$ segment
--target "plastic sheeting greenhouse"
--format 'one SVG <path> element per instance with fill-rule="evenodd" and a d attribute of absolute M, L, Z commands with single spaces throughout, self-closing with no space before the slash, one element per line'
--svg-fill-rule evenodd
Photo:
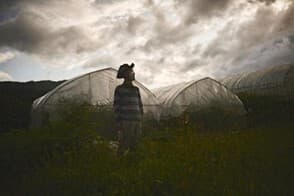
<path fill-rule="evenodd" d="M 294 98 L 294 65 L 286 64 L 288 65 L 284 65 L 276 66 L 261 70 L 255 72 L 247 73 L 226 78 L 221 82 L 235 93 L 248 93 L 258 95 L 270 95 L 282 97 L 292 99 Z"/>
<path fill-rule="evenodd" d="M 195 112 L 208 108 L 215 107 L 238 114 L 244 114 L 245 112 L 243 104 L 239 98 L 220 83 L 210 78 L 203 78 L 205 79 L 181 83 L 169 86 L 156 89 L 153 91 L 159 100 L 162 105 L 163 109 L 162 113 L 162 117 L 174 117 L 178 116 L 184 112 L 191 109 Z"/>
<path fill-rule="evenodd" d="M 93 105 L 99 105 L 106 106 L 112 109 L 112 105 L 114 96 L 114 91 L 117 85 L 119 85 L 124 81 L 116 78 L 117 72 L 114 68 L 107 68 L 80 76 L 65 82 L 43 96 L 37 99 L 33 103 L 32 110 L 31 123 L 33 127 L 36 126 L 42 125 L 45 117 L 47 121 L 51 121 L 59 119 L 58 110 L 63 102 L 60 100 L 68 100 L 80 103 L 89 103 Z M 159 119 L 160 111 L 158 103 L 155 95 L 140 83 L 135 80 L 134 85 L 140 89 L 144 110 L 145 115 L 143 116 Z"/>

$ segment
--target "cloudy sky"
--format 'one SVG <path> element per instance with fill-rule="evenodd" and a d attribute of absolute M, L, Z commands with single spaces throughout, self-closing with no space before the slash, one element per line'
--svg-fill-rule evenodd
<path fill-rule="evenodd" d="M 7 80 L 19 81 L 42 80 L 57 80 L 68 79 L 81 74 L 107 67 L 118 68 L 119 64 L 135 62 L 135 70 L 139 81 L 151 88 L 208 76 L 216 78 L 222 78 L 229 75 L 258 69 L 275 64 L 289 63 L 294 62 L 294 1 L 290 0 L 166 0 L 21 0 L 1 0 L 0 5 L 0 81 Z"/>

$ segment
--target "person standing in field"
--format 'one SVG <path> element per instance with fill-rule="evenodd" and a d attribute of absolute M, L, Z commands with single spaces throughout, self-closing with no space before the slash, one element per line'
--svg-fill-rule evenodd
<path fill-rule="evenodd" d="M 118 141 L 119 143 L 117 153 L 119 155 L 123 155 L 127 150 L 134 151 L 138 144 L 139 139 L 141 135 L 141 126 L 143 114 L 143 106 L 140 94 L 139 88 L 133 85 L 133 81 L 135 80 L 135 74 L 133 70 L 134 64 L 133 62 L 131 65 L 125 64 L 121 65 L 118 71 L 117 78 L 124 78 L 124 83 L 116 87 L 114 95 L 114 100 L 113 104 L 115 116 L 116 123 L 116 127 L 118 132 Z"/>

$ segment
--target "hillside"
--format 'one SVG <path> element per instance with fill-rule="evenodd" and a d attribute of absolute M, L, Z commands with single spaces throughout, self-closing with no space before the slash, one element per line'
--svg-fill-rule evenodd
<path fill-rule="evenodd" d="M 43 95 L 49 91 L 53 89 L 64 81 L 56 81 L 58 82 L 50 81 L 40 81 L 36 82 L 0 82 L 0 105 L 1 109 L 0 120 L 0 132 L 7 131 L 11 129 L 26 129 L 29 125 L 31 105 L 34 100 L 39 97 Z"/>

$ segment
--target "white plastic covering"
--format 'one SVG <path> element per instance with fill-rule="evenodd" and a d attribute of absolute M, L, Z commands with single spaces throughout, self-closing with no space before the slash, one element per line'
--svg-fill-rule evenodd
<path fill-rule="evenodd" d="M 50 121 L 58 119 L 57 111 L 61 104 L 60 100 L 68 100 L 78 102 L 84 102 L 89 103 L 93 105 L 99 105 L 106 106 L 112 108 L 113 101 L 114 97 L 114 89 L 124 81 L 116 78 L 117 72 L 114 68 L 107 68 L 80 76 L 65 82 L 43 96 L 37 99 L 33 102 L 32 111 L 32 117 L 31 121 L 33 126 L 37 126 L 42 124 L 43 115 L 46 114 L 46 118 Z M 147 117 L 151 117 L 155 119 L 159 119 L 160 113 L 160 109 L 155 95 L 140 83 L 135 80 L 133 84 L 139 88 L 143 104 L 145 116 Z"/>
<path fill-rule="evenodd" d="M 185 111 L 191 108 L 197 112 L 198 110 L 202 110 L 206 108 L 215 107 L 229 111 L 235 112 L 237 114 L 244 114 L 245 112 L 243 104 L 240 99 L 220 83 L 210 78 L 205 78 L 201 80 L 195 80 L 188 82 L 181 83 L 165 87 L 154 89 L 153 91 L 159 100 L 163 107 L 162 116 L 165 118 L 170 117 L 174 117 L 178 116 Z"/>
<path fill-rule="evenodd" d="M 272 95 L 294 99 L 294 65 L 286 64 L 288 65 L 284 65 L 276 66 L 253 72 L 234 76 L 226 78 L 221 82 L 228 87 L 232 91 L 235 93 L 243 93 L 243 92 L 260 95 Z"/>

